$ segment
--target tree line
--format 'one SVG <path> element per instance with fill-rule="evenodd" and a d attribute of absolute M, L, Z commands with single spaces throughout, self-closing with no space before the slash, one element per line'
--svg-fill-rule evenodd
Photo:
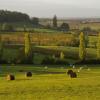
<path fill-rule="evenodd" d="M 27 29 L 26 25 L 27 26 L 26 24 L 29 23 L 34 27 L 43 28 L 54 29 L 59 30 L 64 32 L 69 31 L 70 28 L 68 24 L 63 22 L 60 27 L 59 25 L 58 27 L 58 20 L 56 14 L 52 19 L 52 25 L 47 24 L 49 25 L 43 25 L 39 23 L 39 20 L 41 20 L 37 17 L 30 17 L 28 14 L 20 12 L 15 11 L 1 10 L 0 11 L 0 17 L 1 29 L 0 30 L 3 30 L 4 31 L 5 28 L 5 31 L 14 31 L 14 28 L 17 28 L 12 24 L 10 23 L 18 23 L 19 22 L 24 24 L 25 23 L 25 25 L 23 25 L 24 30 L 26 27 Z M 2 28 L 3 26 L 3 29 Z"/>
<path fill-rule="evenodd" d="M 10 22 L 29 22 L 30 21 L 30 17 L 26 14 L 24 13 L 12 11 L 14 12 L 11 11 L 5 10 L 0 10 L 0 21 L 1 23 Z"/>

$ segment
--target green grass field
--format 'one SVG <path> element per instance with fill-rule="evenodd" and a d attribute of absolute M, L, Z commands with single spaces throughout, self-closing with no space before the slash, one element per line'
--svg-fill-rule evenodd
<path fill-rule="evenodd" d="M 96 66 L 93 65 L 89 66 L 90 70 L 89 72 L 87 69 L 88 68 L 83 69 L 79 74 L 78 72 L 78 78 L 74 79 L 71 79 L 66 73 L 69 68 L 68 66 L 63 67 L 63 66 L 58 67 L 54 66 L 50 67 L 49 65 L 48 69 L 45 69 L 44 66 L 39 67 L 31 66 L 4 66 L 0 67 L 0 100 L 81 100 L 100 100 L 100 65 Z M 15 75 L 16 79 L 17 80 L 12 81 L 8 81 L 4 78 L 7 74 L 11 73 Z M 33 72 L 33 76 L 30 78 L 25 77 L 25 72 L 27 72 L 27 71 L 31 71 Z M 73 70 L 77 71 L 80 66 L 77 68 Z M 19 70 L 23 70 L 24 72 L 19 72 Z"/>

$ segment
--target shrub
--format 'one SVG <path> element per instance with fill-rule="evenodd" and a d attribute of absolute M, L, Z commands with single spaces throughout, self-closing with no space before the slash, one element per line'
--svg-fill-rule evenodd
<path fill-rule="evenodd" d="M 55 64 L 58 65 L 68 65 L 68 62 L 64 59 L 56 59 Z"/>
<path fill-rule="evenodd" d="M 55 59 L 54 58 L 46 57 L 45 57 L 42 62 L 42 64 L 51 64 L 49 65 L 55 64 Z"/>

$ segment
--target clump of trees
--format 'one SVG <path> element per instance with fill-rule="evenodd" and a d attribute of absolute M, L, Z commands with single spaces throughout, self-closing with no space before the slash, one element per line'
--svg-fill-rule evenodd
<path fill-rule="evenodd" d="M 70 30 L 70 27 L 68 23 L 62 23 L 60 27 L 59 26 L 60 31 L 67 32 Z"/>
<path fill-rule="evenodd" d="M 98 31 L 93 29 L 89 27 L 84 27 L 82 30 L 82 31 L 84 34 L 93 35 L 97 35 L 98 33 Z"/>
<path fill-rule="evenodd" d="M 3 23 L 8 22 L 6 23 L 11 22 L 9 23 L 14 22 L 29 22 L 30 21 L 30 17 L 26 14 L 25 13 L 17 12 L 13 11 L 15 12 L 4 10 L 0 10 L 0 22 Z"/>
<path fill-rule="evenodd" d="M 39 18 L 35 17 L 31 18 L 32 25 L 33 24 L 36 26 L 40 25 L 39 24 Z"/>
<path fill-rule="evenodd" d="M 53 26 L 52 24 L 53 28 L 54 29 L 55 29 L 59 30 L 63 32 L 67 32 L 71 29 L 70 28 L 69 24 L 64 22 L 59 26 L 58 27 L 57 18 L 56 14 L 53 18 Z M 50 25 L 48 25 L 48 29 L 50 27 L 51 29 Z"/>

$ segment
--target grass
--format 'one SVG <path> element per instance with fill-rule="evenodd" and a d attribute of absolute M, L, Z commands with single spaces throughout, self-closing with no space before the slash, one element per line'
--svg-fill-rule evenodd
<path fill-rule="evenodd" d="M 92 70 L 88 71 L 86 70 L 88 69 L 84 69 L 79 73 L 78 74 L 78 78 L 74 79 L 69 78 L 66 73 L 67 69 L 67 67 L 62 68 L 60 67 L 48 67 L 48 69 L 44 69 L 44 67 L 43 66 L 39 67 L 31 66 L 4 66 L 0 67 L 1 70 L 0 75 L 0 100 L 80 100 L 81 97 L 81 100 L 99 100 L 100 98 L 100 94 L 99 96 L 100 90 L 100 65 L 89 68 Z M 5 79 L 5 75 L 9 73 L 13 73 L 16 77 L 16 80 L 12 81 L 8 81 Z M 32 71 L 33 73 L 33 77 L 31 78 L 27 78 L 25 77 L 25 73 L 26 71 Z M 25 72 L 20 72 L 18 71 L 22 69 L 25 71 Z M 78 70 L 76 69 L 75 69 L 76 71 Z M 69 70 L 69 67 L 68 68 Z"/>
<path fill-rule="evenodd" d="M 79 56 L 78 57 L 79 53 L 79 48 L 77 47 L 71 47 L 57 46 L 40 46 L 36 47 L 33 47 L 33 52 L 35 52 L 34 57 L 34 63 L 37 64 L 41 64 L 43 60 L 46 56 L 51 56 L 55 54 L 56 56 L 57 52 L 59 52 L 63 51 L 65 55 L 65 60 L 66 58 L 69 63 L 70 63 L 74 61 L 75 62 L 78 60 Z M 5 48 L 3 54 L 3 59 L 7 59 L 6 60 L 11 62 L 18 57 L 19 53 L 18 49 L 19 50 L 17 47 L 13 48 L 9 47 L 11 48 Z M 96 59 L 96 49 L 94 48 L 87 48 L 87 57 L 85 58 L 90 59 Z M 59 56 L 58 57 L 59 59 Z"/>

